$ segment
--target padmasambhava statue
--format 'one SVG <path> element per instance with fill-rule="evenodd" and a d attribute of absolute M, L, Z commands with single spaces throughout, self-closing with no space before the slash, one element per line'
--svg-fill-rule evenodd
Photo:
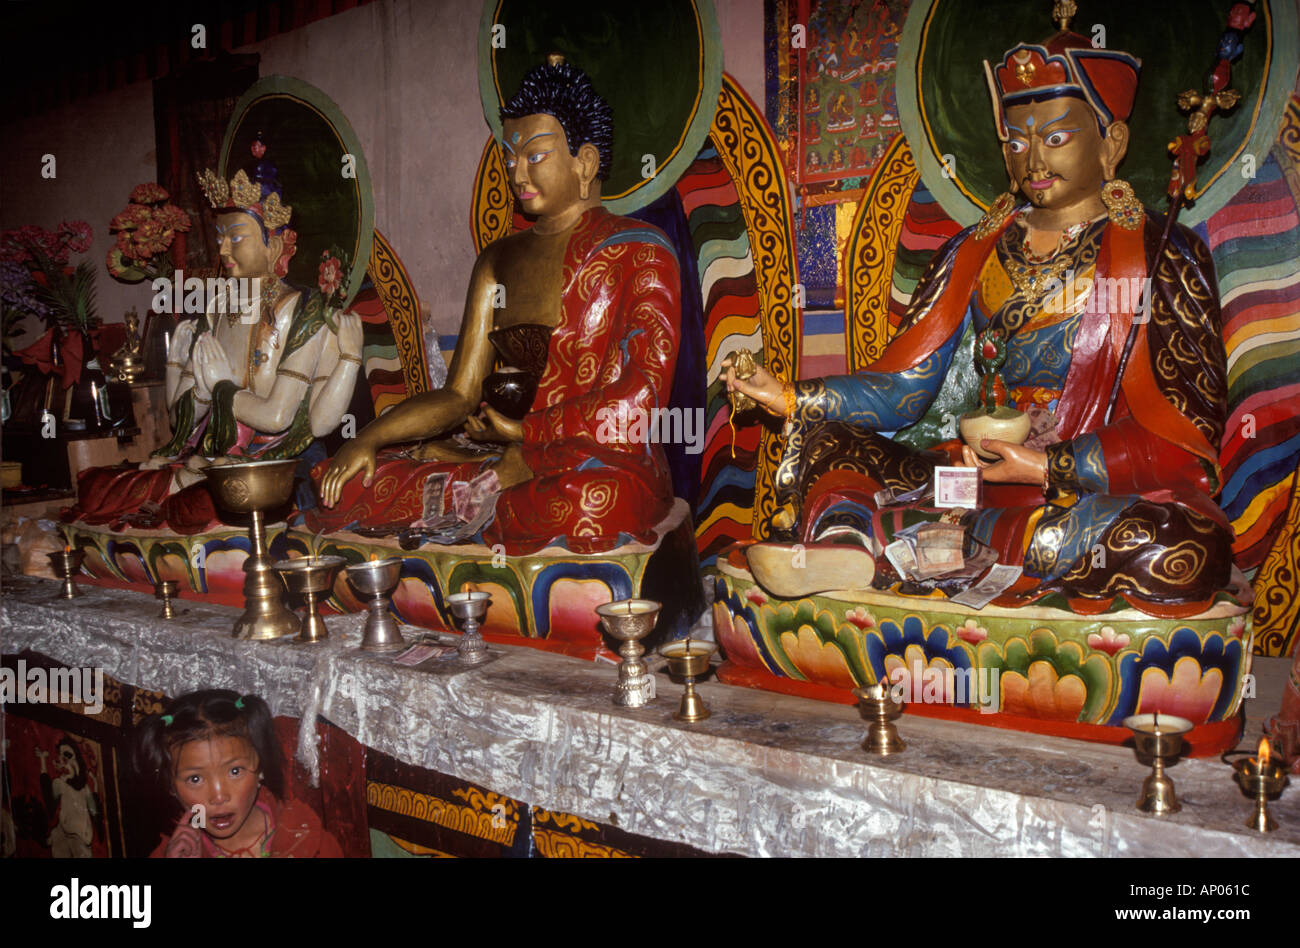
<path fill-rule="evenodd" d="M 1211 498 L 1219 490 L 1218 446 L 1225 421 L 1226 373 L 1212 260 L 1203 244 L 1186 228 L 1175 228 L 1157 266 L 1162 224 L 1114 174 L 1126 152 L 1140 63 L 1127 53 L 1093 48 L 1087 38 L 1063 29 L 1043 43 L 1013 47 L 995 69 L 985 63 L 1011 188 L 982 219 L 941 247 L 919 283 L 897 335 L 880 358 L 858 374 L 783 383 L 761 369 L 744 381 L 728 368 L 727 385 L 789 420 L 786 451 L 777 473 L 778 531 L 809 544 L 847 527 L 883 547 L 904 520 L 876 512 L 875 492 L 886 487 L 899 494 L 926 484 L 936 464 L 979 465 L 985 484 L 982 508 L 961 515 L 967 534 L 993 547 L 1002 563 L 1019 564 L 1046 589 L 1095 600 L 1122 594 L 1137 603 L 1202 603 L 1228 584 L 1231 565 L 1231 527 Z M 1006 347 L 1003 376 L 1010 398 L 1034 420 L 1025 444 L 985 439 L 988 464 L 959 442 L 942 440 L 943 416 L 973 408 L 978 384 L 972 340 L 988 330 Z M 1136 332 L 1126 370 L 1120 361 L 1131 329 Z"/>
<path fill-rule="evenodd" d="M 308 513 L 308 527 L 321 531 L 410 524 L 429 512 L 426 484 L 450 494 L 451 485 L 494 472 L 499 483 L 494 520 L 481 531 L 481 539 L 514 555 L 557 543 L 579 553 L 605 552 L 630 540 L 649 541 L 673 504 L 669 471 L 660 445 L 601 437 L 605 411 L 651 412 L 668 400 L 678 348 L 680 276 L 675 252 L 662 232 L 638 221 L 609 214 L 601 205 L 601 184 L 612 163 L 612 113 L 582 71 L 556 57 L 529 71 L 517 93 L 501 109 L 505 162 L 514 196 L 535 225 L 490 244 L 479 256 L 472 271 L 459 338 L 445 388 L 412 397 L 366 427 L 327 467 L 315 470 L 325 508 Z M 482 402 L 484 383 L 494 366 L 494 345 L 509 352 L 509 336 L 536 340 L 552 330 L 533 406 L 518 422 Z M 385 446 L 452 434 L 463 426 L 461 438 L 421 445 L 410 458 L 378 453 Z M 433 497 L 433 514 L 452 507 Z"/>
<path fill-rule="evenodd" d="M 256 162 L 253 180 L 241 169 L 228 183 L 209 169 L 198 178 L 214 211 L 222 277 L 241 280 L 238 300 L 261 307 L 234 306 L 228 293 L 209 301 L 207 314 L 180 323 L 169 348 L 165 388 L 174 437 L 139 469 L 102 468 L 86 472 L 79 485 L 78 519 L 101 524 L 124 516 L 150 526 L 148 513 L 142 520 L 137 511 L 148 502 L 163 504 L 161 519 L 174 530 L 187 534 L 205 528 L 216 515 L 207 492 L 183 490 L 203 480 L 206 466 L 240 460 L 293 458 L 337 427 L 350 402 L 361 362 L 363 336 L 359 316 L 338 314 L 336 289 L 303 291 L 282 281 L 296 248 L 296 233 L 288 227 L 293 210 L 284 204 L 274 165 L 261 159 L 266 149 L 259 140 L 252 146 Z"/>

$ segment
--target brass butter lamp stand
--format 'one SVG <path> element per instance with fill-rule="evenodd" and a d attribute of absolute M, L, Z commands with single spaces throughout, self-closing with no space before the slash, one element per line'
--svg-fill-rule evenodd
<path fill-rule="evenodd" d="M 867 735 L 861 747 L 869 753 L 878 756 L 887 756 L 905 751 L 906 745 L 899 736 L 894 721 L 903 714 L 905 704 L 894 699 L 892 688 L 888 682 L 882 682 L 852 690 L 858 699 L 862 713 L 869 723 Z"/>
<path fill-rule="evenodd" d="M 317 596 L 330 590 L 340 569 L 347 561 L 341 556 L 320 556 L 316 557 L 303 557 L 281 561 L 274 566 L 291 593 L 303 596 L 306 601 L 306 607 L 302 629 L 294 641 L 304 643 L 311 643 L 323 641 L 328 638 L 328 629 L 318 611 Z"/>
<path fill-rule="evenodd" d="M 62 585 L 59 596 L 65 599 L 79 598 L 83 595 L 75 586 L 73 578 L 79 573 L 86 553 L 80 549 L 65 549 L 47 554 L 51 562 L 53 571 L 58 578 L 62 580 Z"/>
<path fill-rule="evenodd" d="M 1140 811 L 1158 815 L 1177 813 L 1182 808 L 1176 796 L 1173 782 L 1165 772 L 1165 767 L 1177 760 L 1184 748 L 1184 736 L 1194 727 L 1190 721 L 1170 715 L 1153 713 L 1129 716 L 1122 723 L 1134 734 L 1135 748 L 1139 757 L 1150 757 L 1152 761 L 1152 772 L 1144 781 L 1137 807 Z"/>
<path fill-rule="evenodd" d="M 666 644 L 660 648 L 660 654 L 667 659 L 670 675 L 684 679 L 685 689 L 677 711 L 673 715 L 674 719 L 694 723 L 711 717 L 711 713 L 694 688 L 696 679 L 708 671 L 711 657 L 717 648 L 711 643 L 688 639 Z"/>
<path fill-rule="evenodd" d="M 1279 826 L 1268 810 L 1268 799 L 1278 796 L 1289 780 L 1284 761 L 1271 753 L 1267 739 L 1261 738 L 1257 757 L 1243 759 L 1233 763 L 1234 777 L 1245 794 L 1254 798 L 1254 808 L 1245 825 L 1262 833 L 1274 831 Z"/>
<path fill-rule="evenodd" d="M 205 473 L 212 492 L 219 506 L 231 512 L 250 514 L 250 554 L 243 566 L 246 576 L 244 587 L 246 609 L 236 622 L 232 634 L 237 639 L 269 640 L 297 634 L 302 624 L 285 603 L 285 587 L 267 555 L 264 524 L 265 511 L 279 507 L 287 502 L 292 492 L 294 472 L 299 462 L 295 459 L 211 465 Z"/>

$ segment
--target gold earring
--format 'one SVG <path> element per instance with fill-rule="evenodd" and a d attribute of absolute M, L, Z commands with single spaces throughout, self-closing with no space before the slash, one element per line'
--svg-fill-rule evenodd
<path fill-rule="evenodd" d="M 582 181 L 580 187 L 580 199 L 585 200 L 589 199 L 590 189 L 590 181 Z"/>
<path fill-rule="evenodd" d="M 1103 184 L 1101 196 L 1110 220 L 1124 230 L 1137 230 L 1144 218 L 1146 210 L 1136 196 L 1130 184 L 1122 179 L 1115 178 Z"/>

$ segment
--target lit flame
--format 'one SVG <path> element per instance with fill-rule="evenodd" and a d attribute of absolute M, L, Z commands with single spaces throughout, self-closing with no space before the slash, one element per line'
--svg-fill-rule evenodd
<path fill-rule="evenodd" d="M 1267 738 L 1262 737 L 1258 746 L 1258 761 L 1261 767 L 1268 767 L 1270 756 L 1270 747 Z"/>
<path fill-rule="evenodd" d="M 467 581 L 462 583 L 461 592 L 462 594 L 466 594 L 472 591 L 470 582 Z"/>
<path fill-rule="evenodd" d="M 70 553 L 71 549 L 70 544 L 65 543 L 64 552 L 66 553 Z"/>
<path fill-rule="evenodd" d="M 371 552 L 370 557 L 370 561 L 373 562 L 377 561 L 379 558 L 377 554 Z"/>

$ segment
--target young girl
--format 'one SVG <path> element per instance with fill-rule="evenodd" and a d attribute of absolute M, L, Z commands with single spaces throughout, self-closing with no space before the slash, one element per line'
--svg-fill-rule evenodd
<path fill-rule="evenodd" d="M 342 857 L 341 848 L 310 807 L 293 800 L 283 801 L 283 765 L 269 707 L 260 697 L 224 690 L 203 690 L 172 699 L 164 714 L 153 716 L 141 724 L 136 751 L 136 771 L 179 805 L 179 818 L 170 834 L 153 852 L 152 857 Z"/>

